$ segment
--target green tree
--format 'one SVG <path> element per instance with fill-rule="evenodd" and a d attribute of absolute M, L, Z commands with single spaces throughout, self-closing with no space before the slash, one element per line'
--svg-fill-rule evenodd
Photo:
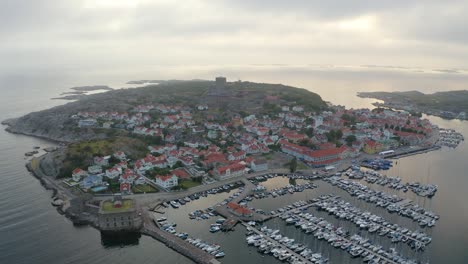
<path fill-rule="evenodd" d="M 350 135 L 346 137 L 345 140 L 346 141 L 348 146 L 352 146 L 352 143 L 356 141 L 357 140 L 355 135 Z"/>
<path fill-rule="evenodd" d="M 290 169 L 290 172 L 295 172 L 297 169 L 297 160 L 295 156 L 290 162 L 289 164 L 290 166 L 289 165 Z"/>

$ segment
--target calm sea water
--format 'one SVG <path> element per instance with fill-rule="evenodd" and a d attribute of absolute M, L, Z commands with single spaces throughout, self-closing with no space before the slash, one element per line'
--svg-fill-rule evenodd
<path fill-rule="evenodd" d="M 24 153 L 36 146 L 46 147 L 53 144 L 43 140 L 7 133 L 0 128 L 0 263 L 192 263 L 153 239 L 143 236 L 130 238 L 124 241 L 118 241 L 101 236 L 100 232 L 90 227 L 75 227 L 64 217 L 60 215 L 50 203 L 51 192 L 46 190 L 26 171 Z M 439 190 L 433 199 L 417 197 L 410 192 L 400 194 L 441 215 L 435 227 L 427 231 L 434 238 L 425 252 L 416 254 L 407 248 L 396 246 L 403 255 L 434 263 L 465 263 L 468 259 L 468 199 L 468 177 L 467 172 L 468 146 L 463 143 L 456 149 L 446 149 L 401 159 L 387 174 L 402 177 L 404 181 L 416 181 L 438 184 Z M 120 88 L 125 80 L 136 79 L 132 76 L 120 77 L 109 83 L 110 75 L 87 79 L 82 76 L 66 76 L 55 77 L 51 74 L 46 76 L 9 76 L 0 78 L 0 120 L 15 117 L 63 103 L 49 99 L 73 86 L 100 84 L 106 84 Z M 230 194 L 225 193 L 190 203 L 177 210 L 169 209 L 166 214 L 170 220 L 177 222 L 177 229 L 210 242 L 221 244 L 226 253 L 223 263 L 278 263 L 273 257 L 259 255 L 255 249 L 246 245 L 244 238 L 244 229 L 238 225 L 235 232 L 212 234 L 208 232 L 209 224 L 216 220 L 200 221 L 189 220 L 187 214 L 196 209 L 209 207 Z M 370 107 L 373 100 L 356 98 L 355 94 L 376 81 L 359 82 L 352 78 L 341 80 L 325 87 L 319 86 L 319 82 L 306 74 L 286 73 L 282 75 L 262 73 L 257 76 L 242 75 L 245 79 L 302 86 L 319 93 L 326 100 L 349 107 Z M 286 235 L 306 244 L 314 250 L 327 253 L 333 263 L 359 263 L 359 261 L 293 228 L 285 226 L 280 219 L 267 222 L 268 226 L 281 229 Z M 337 192 L 335 188 L 318 181 L 320 188 L 282 197 L 274 200 L 254 200 L 252 206 L 268 210 L 291 203 L 299 199 L 309 199 L 324 193 Z M 416 228 L 412 222 L 382 210 L 353 199 L 345 193 L 338 191 L 341 196 L 354 204 L 378 214 L 407 227 Z M 430 117 L 433 122 L 443 127 L 456 129 L 468 138 L 468 122 L 451 121 Z M 269 187 L 282 186 L 288 183 L 286 179 L 277 178 L 266 183 Z M 331 222 L 345 226 L 352 232 L 357 231 L 345 222 L 340 222 L 331 217 L 324 215 Z M 375 238 L 375 242 L 388 247 L 392 247 L 386 239 Z M 390 85 L 382 85 L 377 87 L 392 90 Z M 139 76 L 141 80 L 152 76 Z"/>

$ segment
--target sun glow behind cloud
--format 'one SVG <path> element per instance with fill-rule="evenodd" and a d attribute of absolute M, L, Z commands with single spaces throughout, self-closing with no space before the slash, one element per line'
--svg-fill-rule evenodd
<path fill-rule="evenodd" d="M 376 27 L 376 17 L 371 15 L 366 15 L 368 16 L 363 16 L 351 19 L 343 20 L 339 21 L 336 23 L 338 28 L 342 30 L 349 31 L 354 31 L 367 32 L 375 29 Z"/>
<path fill-rule="evenodd" d="M 85 9 L 86 8 L 135 8 L 142 2 L 139 0 L 86 0 L 84 4 Z"/>

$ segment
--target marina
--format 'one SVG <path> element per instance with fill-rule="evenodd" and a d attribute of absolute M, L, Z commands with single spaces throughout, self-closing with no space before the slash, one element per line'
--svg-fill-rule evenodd
<path fill-rule="evenodd" d="M 295 212 L 297 213 L 287 213 L 282 215 L 281 218 L 285 220 L 286 223 L 293 224 L 307 234 L 311 234 L 319 240 L 324 240 L 334 247 L 339 248 L 349 253 L 353 257 L 362 257 L 364 262 L 377 263 L 384 261 L 390 263 L 416 263 L 403 258 L 393 251 L 386 252 L 381 246 L 373 245 L 371 241 L 356 234 L 350 236 L 348 231 L 347 231 L 341 227 L 334 226 L 322 218 L 318 218 L 309 213 Z"/>
<path fill-rule="evenodd" d="M 428 235 L 418 231 L 412 231 L 406 228 L 401 227 L 396 224 L 391 223 L 379 216 L 371 214 L 370 212 L 364 212 L 335 196 L 329 195 L 331 196 L 323 196 L 320 202 L 315 203 L 318 208 L 336 216 L 337 218 L 344 219 L 353 223 L 360 228 L 372 233 L 376 232 L 381 236 L 386 236 L 391 239 L 392 243 L 403 242 L 401 243 L 406 243 L 411 246 L 414 250 L 424 250 L 425 246 L 433 240 Z"/>
<path fill-rule="evenodd" d="M 347 192 L 352 196 L 356 196 L 357 198 L 366 202 L 374 204 L 380 207 L 386 208 L 389 213 L 397 213 L 410 219 L 416 222 L 421 226 L 433 227 L 439 218 L 439 216 L 433 212 L 426 210 L 417 204 L 414 204 L 411 200 L 402 198 L 396 195 L 391 195 L 385 192 L 374 190 L 358 182 L 342 179 L 337 176 L 332 176 L 334 177 L 324 178 L 323 180 Z"/>
<path fill-rule="evenodd" d="M 425 184 L 417 182 L 404 183 L 400 177 L 395 177 L 387 176 L 383 175 L 376 171 L 372 170 L 362 170 L 359 168 L 355 169 L 349 169 L 341 175 L 347 176 L 350 179 L 364 179 L 367 183 L 377 184 L 381 186 L 385 186 L 391 189 L 398 190 L 404 192 L 410 190 L 419 196 L 432 198 L 438 190 L 438 186 L 433 184 Z"/>

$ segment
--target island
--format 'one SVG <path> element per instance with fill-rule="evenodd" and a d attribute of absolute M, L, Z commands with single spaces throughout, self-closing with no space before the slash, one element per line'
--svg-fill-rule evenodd
<path fill-rule="evenodd" d="M 56 97 L 51 99 L 58 100 L 77 100 L 87 96 L 87 93 L 95 91 L 110 91 L 114 89 L 105 85 L 95 85 L 93 86 L 82 86 L 69 88 L 74 91 L 60 93 L 61 97 Z"/>
<path fill-rule="evenodd" d="M 395 109 L 404 110 L 414 113 L 424 113 L 429 115 L 433 115 L 448 119 L 458 119 L 465 120 L 467 119 L 468 105 L 468 90 L 460 90 L 458 91 L 437 92 L 432 94 L 425 94 L 418 91 L 398 92 L 362 92 L 358 94 L 359 97 L 380 99 L 383 103 L 377 102 L 373 105 L 384 107 L 387 107 Z"/>
<path fill-rule="evenodd" d="M 320 179 L 350 191 L 354 188 L 346 181 L 337 183 L 336 175 L 346 172 L 349 177 L 364 177 L 359 170 L 360 165 L 375 169 L 388 169 L 391 162 L 381 159 L 430 151 L 445 145 L 455 147 L 464 138 L 454 131 L 440 129 L 416 113 L 380 108 L 372 109 L 348 109 L 325 102 L 319 95 L 308 90 L 277 84 L 256 83 L 243 81 L 228 82 L 225 77 L 218 77 L 213 81 L 202 80 L 180 81 L 162 81 L 139 88 L 113 90 L 80 98 L 76 101 L 2 122 L 7 131 L 44 138 L 58 142 L 59 146 L 40 156 L 33 156 L 26 166 L 46 188 L 54 189 L 53 204 L 77 225 L 89 224 L 104 232 L 139 232 L 155 238 L 198 263 L 217 263 L 216 259 L 224 256 L 224 252 L 216 245 L 208 245 L 190 237 L 185 233 L 176 233 L 174 226 L 163 218 L 155 220 L 152 214 L 168 207 L 177 208 L 191 201 L 224 191 L 237 190 L 236 194 L 218 203 L 215 207 L 190 213 L 190 219 L 201 219 L 217 214 L 225 218 L 212 226 L 210 232 L 231 230 L 237 223 L 254 226 L 295 208 L 299 209 L 317 205 L 317 201 L 300 203 L 276 213 L 251 208 L 246 205 L 251 199 L 282 195 L 317 188 L 313 180 Z M 393 186 L 398 190 L 411 191 L 420 196 L 432 197 L 437 190 L 436 186 L 424 184 L 403 184 L 396 182 Z M 274 177 L 288 177 L 292 184 L 267 194 L 259 182 Z M 424 217 L 414 218 L 422 225 L 434 225 L 436 220 L 432 212 L 424 212 Z M 407 200 L 382 196 L 389 211 Z M 419 249 L 431 240 L 421 234 L 421 243 L 412 245 Z M 305 184 L 295 185 L 296 179 L 311 181 Z M 303 258 L 292 250 L 288 256 Z M 253 229 L 251 234 L 271 231 Z M 366 175 L 375 181 L 378 174 Z M 323 198 L 337 201 L 330 195 Z"/>

